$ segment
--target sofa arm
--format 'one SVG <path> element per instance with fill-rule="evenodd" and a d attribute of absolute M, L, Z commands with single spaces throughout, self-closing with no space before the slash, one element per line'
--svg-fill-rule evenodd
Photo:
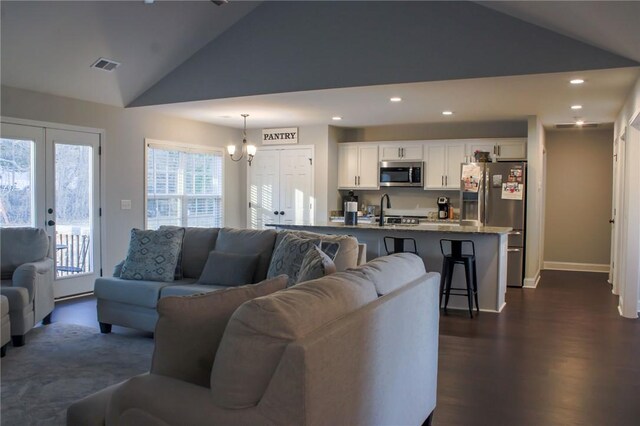
<path fill-rule="evenodd" d="M 12 287 L 22 287 L 27 289 L 29 293 L 29 302 L 32 302 L 38 287 L 39 282 L 46 279 L 50 276 L 51 281 L 50 285 L 52 288 L 53 282 L 53 271 L 54 265 L 53 260 L 49 258 L 46 258 L 41 261 L 26 263 L 19 266 L 14 272 L 12 279 Z"/>

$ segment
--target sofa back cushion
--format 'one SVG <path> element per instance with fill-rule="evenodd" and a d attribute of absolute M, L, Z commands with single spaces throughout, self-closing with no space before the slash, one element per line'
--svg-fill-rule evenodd
<path fill-rule="evenodd" d="M 246 254 L 230 253 L 214 250 L 209 253 L 209 256 L 202 273 L 197 282 L 199 284 L 210 285 L 233 286 L 238 286 L 252 283 L 253 278 L 258 260 L 258 254 Z"/>
<path fill-rule="evenodd" d="M 161 298 L 158 304 L 159 319 L 155 331 L 155 346 L 151 369 L 152 373 L 164 375 L 209 388 L 211 369 L 217 349 L 228 321 L 232 314 L 242 303 L 253 298 L 267 295 L 285 288 L 287 276 L 280 276 L 257 284 L 235 287 L 192 296 L 171 296 Z"/>
<path fill-rule="evenodd" d="M 185 278 L 193 278 L 198 279 L 202 272 L 210 251 L 214 249 L 220 228 L 206 228 L 186 227 L 182 248 L 182 273 Z"/>
<path fill-rule="evenodd" d="M 338 272 L 344 271 L 350 268 L 357 266 L 358 262 L 358 242 L 355 237 L 347 235 L 331 235 L 295 230 L 285 230 L 279 232 L 277 237 L 275 246 L 277 248 L 286 234 L 292 234 L 301 238 L 312 239 L 319 239 L 324 243 L 337 243 L 339 248 L 333 261 Z"/>
<path fill-rule="evenodd" d="M 412 253 L 399 253 L 391 255 L 376 258 L 365 264 L 349 270 L 373 283 L 379 296 L 385 295 L 425 274 L 426 272 L 424 263 L 420 257 Z"/>
<path fill-rule="evenodd" d="M 45 258 L 49 251 L 49 239 L 45 231 L 39 228 L 21 227 L 15 228 L 0 228 L 0 260 L 2 279 L 11 279 L 12 274 L 17 267 L 25 263 L 33 262 L 41 260 Z"/>
<path fill-rule="evenodd" d="M 348 273 L 336 273 L 317 280 L 307 282 L 273 294 L 246 302 L 237 309 L 230 319 L 217 352 L 211 374 L 211 387 L 213 400 L 217 405 L 226 408 L 244 408 L 256 405 L 264 393 L 286 347 L 289 343 L 305 336 L 322 326 L 355 310 L 376 299 L 377 295 L 373 284 L 362 278 Z"/>
<path fill-rule="evenodd" d="M 258 282 L 265 279 L 274 247 L 276 236 L 277 234 L 275 230 L 261 230 L 222 228 L 219 232 L 215 246 L 215 250 L 232 253 L 245 254 L 258 254 L 258 262 L 252 282 Z M 205 262 L 208 255 L 208 251 L 205 256 Z"/>

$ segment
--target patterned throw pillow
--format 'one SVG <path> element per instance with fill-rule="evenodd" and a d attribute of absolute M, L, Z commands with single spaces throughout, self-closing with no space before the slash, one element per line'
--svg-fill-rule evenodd
<path fill-rule="evenodd" d="M 141 280 L 170 282 L 174 280 L 175 269 L 181 249 L 183 237 L 185 231 L 182 229 L 144 230 L 132 229 L 128 255 L 122 267 L 120 278 L 131 280 Z"/>
<path fill-rule="evenodd" d="M 178 261 L 176 265 L 174 276 L 174 280 L 182 280 L 184 277 L 182 267 L 182 258 L 183 254 L 182 249 L 182 243 L 181 245 L 181 249 L 178 257 Z M 186 235 L 186 229 L 183 227 L 174 226 L 170 225 L 163 225 L 159 227 L 159 230 L 172 230 L 177 231 L 175 230 L 183 229 Z"/>
<path fill-rule="evenodd" d="M 284 274 L 289 277 L 287 287 L 294 285 L 297 281 L 298 276 L 302 262 L 307 252 L 315 247 L 320 245 L 321 239 L 311 239 L 301 238 L 289 233 L 283 237 L 281 242 L 274 251 L 271 260 L 267 274 L 267 278 L 272 278 Z"/>
<path fill-rule="evenodd" d="M 313 249 L 308 251 L 303 260 L 296 284 L 299 283 L 312 280 L 317 279 L 336 272 L 336 267 L 332 259 L 322 250 L 315 246 Z"/>

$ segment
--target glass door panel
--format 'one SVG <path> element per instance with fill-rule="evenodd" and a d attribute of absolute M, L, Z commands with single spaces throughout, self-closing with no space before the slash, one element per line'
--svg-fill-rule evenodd
<path fill-rule="evenodd" d="M 51 234 L 55 235 L 56 283 L 54 289 L 55 298 L 92 291 L 96 276 L 96 259 L 99 263 L 99 215 L 98 196 L 99 190 L 98 157 L 99 135 L 95 134 L 48 129 L 46 133 L 47 139 L 48 158 L 51 158 L 47 181 L 47 222 Z"/>

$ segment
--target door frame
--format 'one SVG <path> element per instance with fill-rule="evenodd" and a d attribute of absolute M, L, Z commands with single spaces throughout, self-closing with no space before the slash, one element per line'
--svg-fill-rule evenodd
<path fill-rule="evenodd" d="M 312 224 L 316 223 L 317 205 L 315 194 L 315 168 L 317 164 L 315 154 L 315 145 L 306 144 L 304 145 L 280 145 L 258 146 L 256 156 L 258 156 L 260 151 L 278 151 L 300 149 L 311 149 L 312 161 L 313 163 L 311 169 L 311 191 L 310 198 L 313 204 L 313 215 L 311 215 Z M 250 210 L 248 196 L 250 194 L 251 180 L 251 170 L 249 165 L 247 163 L 246 170 L 245 207 L 246 211 L 245 218 L 247 228 L 250 223 Z"/>
<path fill-rule="evenodd" d="M 99 134 L 99 143 L 98 162 L 100 170 L 96 176 L 99 180 L 99 193 L 97 198 L 98 208 L 100 212 L 104 211 L 102 206 L 106 192 L 106 169 L 105 165 L 106 161 L 107 144 L 106 133 L 105 129 L 65 124 L 43 121 L 3 116 L 0 116 L 0 123 L 37 127 L 45 129 L 50 129 Z M 105 254 L 107 238 L 106 225 L 106 220 L 103 220 L 104 215 L 100 214 L 98 218 L 99 224 L 95 232 L 99 232 L 100 245 L 99 243 L 100 251 L 99 256 L 94 256 L 94 268 L 98 276 L 103 276 L 103 261 Z"/>

